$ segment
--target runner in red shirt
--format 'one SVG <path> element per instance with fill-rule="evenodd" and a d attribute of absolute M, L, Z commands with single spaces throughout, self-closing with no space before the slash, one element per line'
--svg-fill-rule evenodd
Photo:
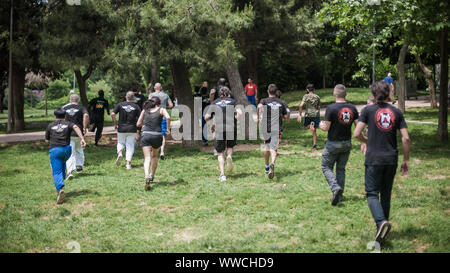
<path fill-rule="evenodd" d="M 245 87 L 245 90 L 247 98 L 252 104 L 256 106 L 256 102 L 258 93 L 258 88 L 256 84 L 254 83 L 253 82 L 252 78 L 248 78 L 248 83 Z"/>

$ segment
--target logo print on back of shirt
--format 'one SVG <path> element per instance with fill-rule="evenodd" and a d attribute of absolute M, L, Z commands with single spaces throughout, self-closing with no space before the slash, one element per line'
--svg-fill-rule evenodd
<path fill-rule="evenodd" d="M 387 108 L 380 108 L 375 114 L 375 122 L 378 128 L 383 131 L 391 131 L 393 126 L 395 122 L 395 115 L 393 111 L 391 109 Z"/>
<path fill-rule="evenodd" d="M 346 107 L 342 107 L 338 114 L 338 120 L 341 124 L 346 125 L 351 125 L 352 121 L 353 123 L 354 114 L 352 110 Z"/>
<path fill-rule="evenodd" d="M 129 113 L 135 110 L 135 108 L 130 105 L 126 105 L 121 107 L 127 112 L 128 113 Z"/>
<path fill-rule="evenodd" d="M 280 103 L 276 102 L 269 102 L 271 103 L 266 104 L 272 108 L 270 109 L 275 109 L 281 107 L 282 105 Z"/>
<path fill-rule="evenodd" d="M 71 109 L 67 109 L 66 112 L 68 115 L 73 116 L 77 113 L 79 112 L 79 110 L 75 108 L 69 108 Z"/>
<path fill-rule="evenodd" d="M 217 105 L 221 107 L 225 107 L 232 102 L 227 100 L 221 100 L 223 101 L 219 101 L 215 103 Z"/>
<path fill-rule="evenodd" d="M 59 133 L 63 132 L 65 128 L 66 129 L 69 126 L 67 125 L 59 124 L 50 128 L 53 130 L 54 130 Z"/>

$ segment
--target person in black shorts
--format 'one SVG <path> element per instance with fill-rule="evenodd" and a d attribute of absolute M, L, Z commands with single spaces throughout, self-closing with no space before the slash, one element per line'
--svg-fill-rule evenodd
<path fill-rule="evenodd" d="M 264 140 L 265 173 L 268 174 L 269 179 L 273 179 L 274 175 L 275 162 L 276 160 L 278 147 L 282 134 L 282 125 L 283 117 L 289 123 L 289 113 L 290 111 L 285 102 L 277 98 L 277 88 L 275 84 L 270 84 L 268 87 L 268 93 L 269 97 L 264 99 L 260 100 L 257 110 L 258 119 L 258 127 L 260 123 Z M 270 156 L 271 158 L 270 164 L 269 162 Z"/>
<path fill-rule="evenodd" d="M 102 134 L 104 123 L 104 113 L 106 108 L 106 110 L 108 115 L 110 115 L 108 100 L 107 101 L 104 97 L 104 91 L 99 89 L 98 93 L 98 97 L 93 99 L 89 102 L 89 106 L 91 109 L 92 113 L 91 124 L 94 124 L 93 125 L 90 130 L 93 133 L 96 129 L 95 140 L 95 146 L 98 146 L 98 143 L 102 136 Z"/>
<path fill-rule="evenodd" d="M 397 130 L 401 132 L 403 152 L 404 156 L 401 166 L 402 175 L 408 174 L 410 168 L 409 163 L 410 141 L 406 123 L 402 112 L 393 106 L 388 104 L 389 100 L 390 88 L 389 84 L 383 81 L 379 81 L 372 84 L 371 91 L 375 98 L 376 104 L 365 107 L 362 112 L 353 135 L 363 143 L 367 143 L 367 148 L 365 152 L 365 187 L 368 204 L 377 228 L 377 232 L 375 237 L 375 241 L 381 244 L 385 239 L 391 228 L 391 224 L 389 222 L 391 195 L 394 179 L 396 173 L 398 161 L 397 138 Z M 364 137 L 362 133 L 365 126 L 368 126 L 368 138 Z"/>
<path fill-rule="evenodd" d="M 65 186 L 64 181 L 66 177 L 66 162 L 70 157 L 72 150 L 70 145 L 71 137 L 71 133 L 75 132 L 80 139 L 80 144 L 83 149 L 86 144 L 82 133 L 78 126 L 71 122 L 65 120 L 66 111 L 62 109 L 55 109 L 54 114 L 56 120 L 48 125 L 45 135 L 45 141 L 50 144 L 49 156 L 53 175 L 53 178 L 57 192 L 57 204 L 63 203 L 64 192 L 63 187 Z"/>
<path fill-rule="evenodd" d="M 143 107 L 144 107 L 137 122 L 137 126 L 142 128 L 142 135 L 140 144 L 142 148 L 145 160 L 144 161 L 145 185 L 145 190 L 150 190 L 150 183 L 153 182 L 158 163 L 158 154 L 163 142 L 162 125 L 162 119 L 165 118 L 167 122 L 166 134 L 170 134 L 170 116 L 165 108 L 161 107 L 161 100 L 155 96 L 144 103 Z M 149 170 L 151 165 L 151 173 Z"/>
<path fill-rule="evenodd" d="M 225 157 L 224 152 L 227 151 L 227 171 L 231 172 L 233 168 L 232 156 L 233 152 L 233 148 L 236 144 L 237 130 L 237 120 L 242 113 L 241 109 L 235 109 L 236 101 L 229 96 L 231 92 L 228 87 L 222 86 L 218 93 L 218 99 L 216 99 L 208 109 L 207 113 L 205 116 L 205 121 L 209 122 L 214 114 L 215 123 L 212 130 L 215 132 L 214 147 L 218 154 L 218 158 L 220 173 L 219 179 L 221 182 L 226 181 L 225 168 Z"/>
<path fill-rule="evenodd" d="M 328 131 L 328 139 L 325 144 L 324 150 L 322 154 L 322 170 L 332 192 L 332 199 L 331 204 L 334 206 L 343 200 L 343 195 L 345 183 L 345 170 L 352 146 L 351 140 L 352 134 L 351 130 L 353 122 L 356 125 L 359 116 L 356 107 L 345 100 L 347 94 L 345 86 L 341 84 L 335 86 L 333 93 L 336 103 L 329 105 L 326 109 L 324 120 L 320 122 L 320 128 L 324 131 Z M 336 164 L 336 174 L 333 173 L 333 169 Z"/>

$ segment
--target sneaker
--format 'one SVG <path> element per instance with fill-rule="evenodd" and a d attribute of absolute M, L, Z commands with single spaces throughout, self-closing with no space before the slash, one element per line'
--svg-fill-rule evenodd
<path fill-rule="evenodd" d="M 73 177 L 73 173 L 72 172 L 68 173 L 68 174 L 65 180 L 66 181 L 68 181 L 72 179 Z"/>
<path fill-rule="evenodd" d="M 376 238 L 375 236 L 375 241 L 376 241 L 381 244 L 386 239 L 387 235 L 389 232 L 391 228 L 391 224 L 386 220 L 384 220 L 381 224 L 377 231 Z"/>
<path fill-rule="evenodd" d="M 152 184 L 154 179 L 153 175 L 148 175 L 150 176 L 146 177 L 145 182 L 145 190 L 148 191 L 151 189 L 151 182 Z"/>
<path fill-rule="evenodd" d="M 342 191 L 344 190 L 340 189 L 335 191 L 334 190 L 333 195 L 331 203 L 332 206 L 336 206 L 340 200 L 339 201 L 341 194 L 344 192 Z"/>
<path fill-rule="evenodd" d="M 317 145 L 315 143 L 312 148 L 312 150 L 317 150 Z"/>
<path fill-rule="evenodd" d="M 164 154 L 161 154 L 160 157 L 161 160 L 164 160 L 165 158 Z"/>
<path fill-rule="evenodd" d="M 265 166 L 265 173 L 268 174 L 270 170 L 270 167 L 269 166 Z"/>
<path fill-rule="evenodd" d="M 126 167 L 127 170 L 131 170 L 132 168 L 130 164 L 127 164 Z"/>
<path fill-rule="evenodd" d="M 268 175 L 269 179 L 273 179 L 274 175 L 274 165 L 272 162 L 269 166 L 269 171 Z"/>
<path fill-rule="evenodd" d="M 83 172 L 83 167 L 82 166 L 78 166 L 77 168 L 76 166 L 76 172 L 79 174 Z"/>
<path fill-rule="evenodd" d="M 227 157 L 226 162 L 227 160 L 227 170 L 228 172 L 232 172 L 233 168 L 233 166 L 232 157 Z"/>
<path fill-rule="evenodd" d="M 220 175 L 219 178 L 220 183 L 221 182 L 225 182 L 226 180 L 226 176 L 224 175 Z"/>
<path fill-rule="evenodd" d="M 116 165 L 119 166 L 120 166 L 121 160 L 122 162 L 123 155 L 122 154 L 118 154 L 116 161 Z"/>
<path fill-rule="evenodd" d="M 58 192 L 57 199 L 57 204 L 62 204 L 64 200 L 63 201 L 64 197 L 64 193 L 65 194 L 64 190 L 60 189 Z"/>
<path fill-rule="evenodd" d="M 214 149 L 214 156 L 218 156 L 218 153 L 216 149 Z"/>

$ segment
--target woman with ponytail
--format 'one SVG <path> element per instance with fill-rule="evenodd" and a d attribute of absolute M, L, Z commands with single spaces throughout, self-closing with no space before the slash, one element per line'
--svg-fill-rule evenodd
<path fill-rule="evenodd" d="M 161 100 L 157 97 L 153 97 L 144 103 L 142 112 L 138 120 L 137 125 L 139 127 L 143 126 L 141 140 L 140 144 L 142 148 L 145 160 L 144 161 L 145 183 L 145 190 L 150 190 L 150 185 L 153 181 L 158 163 L 158 156 L 163 140 L 161 124 L 163 117 L 167 120 L 167 128 L 166 135 L 170 134 L 170 116 L 165 108 L 161 108 Z"/>

